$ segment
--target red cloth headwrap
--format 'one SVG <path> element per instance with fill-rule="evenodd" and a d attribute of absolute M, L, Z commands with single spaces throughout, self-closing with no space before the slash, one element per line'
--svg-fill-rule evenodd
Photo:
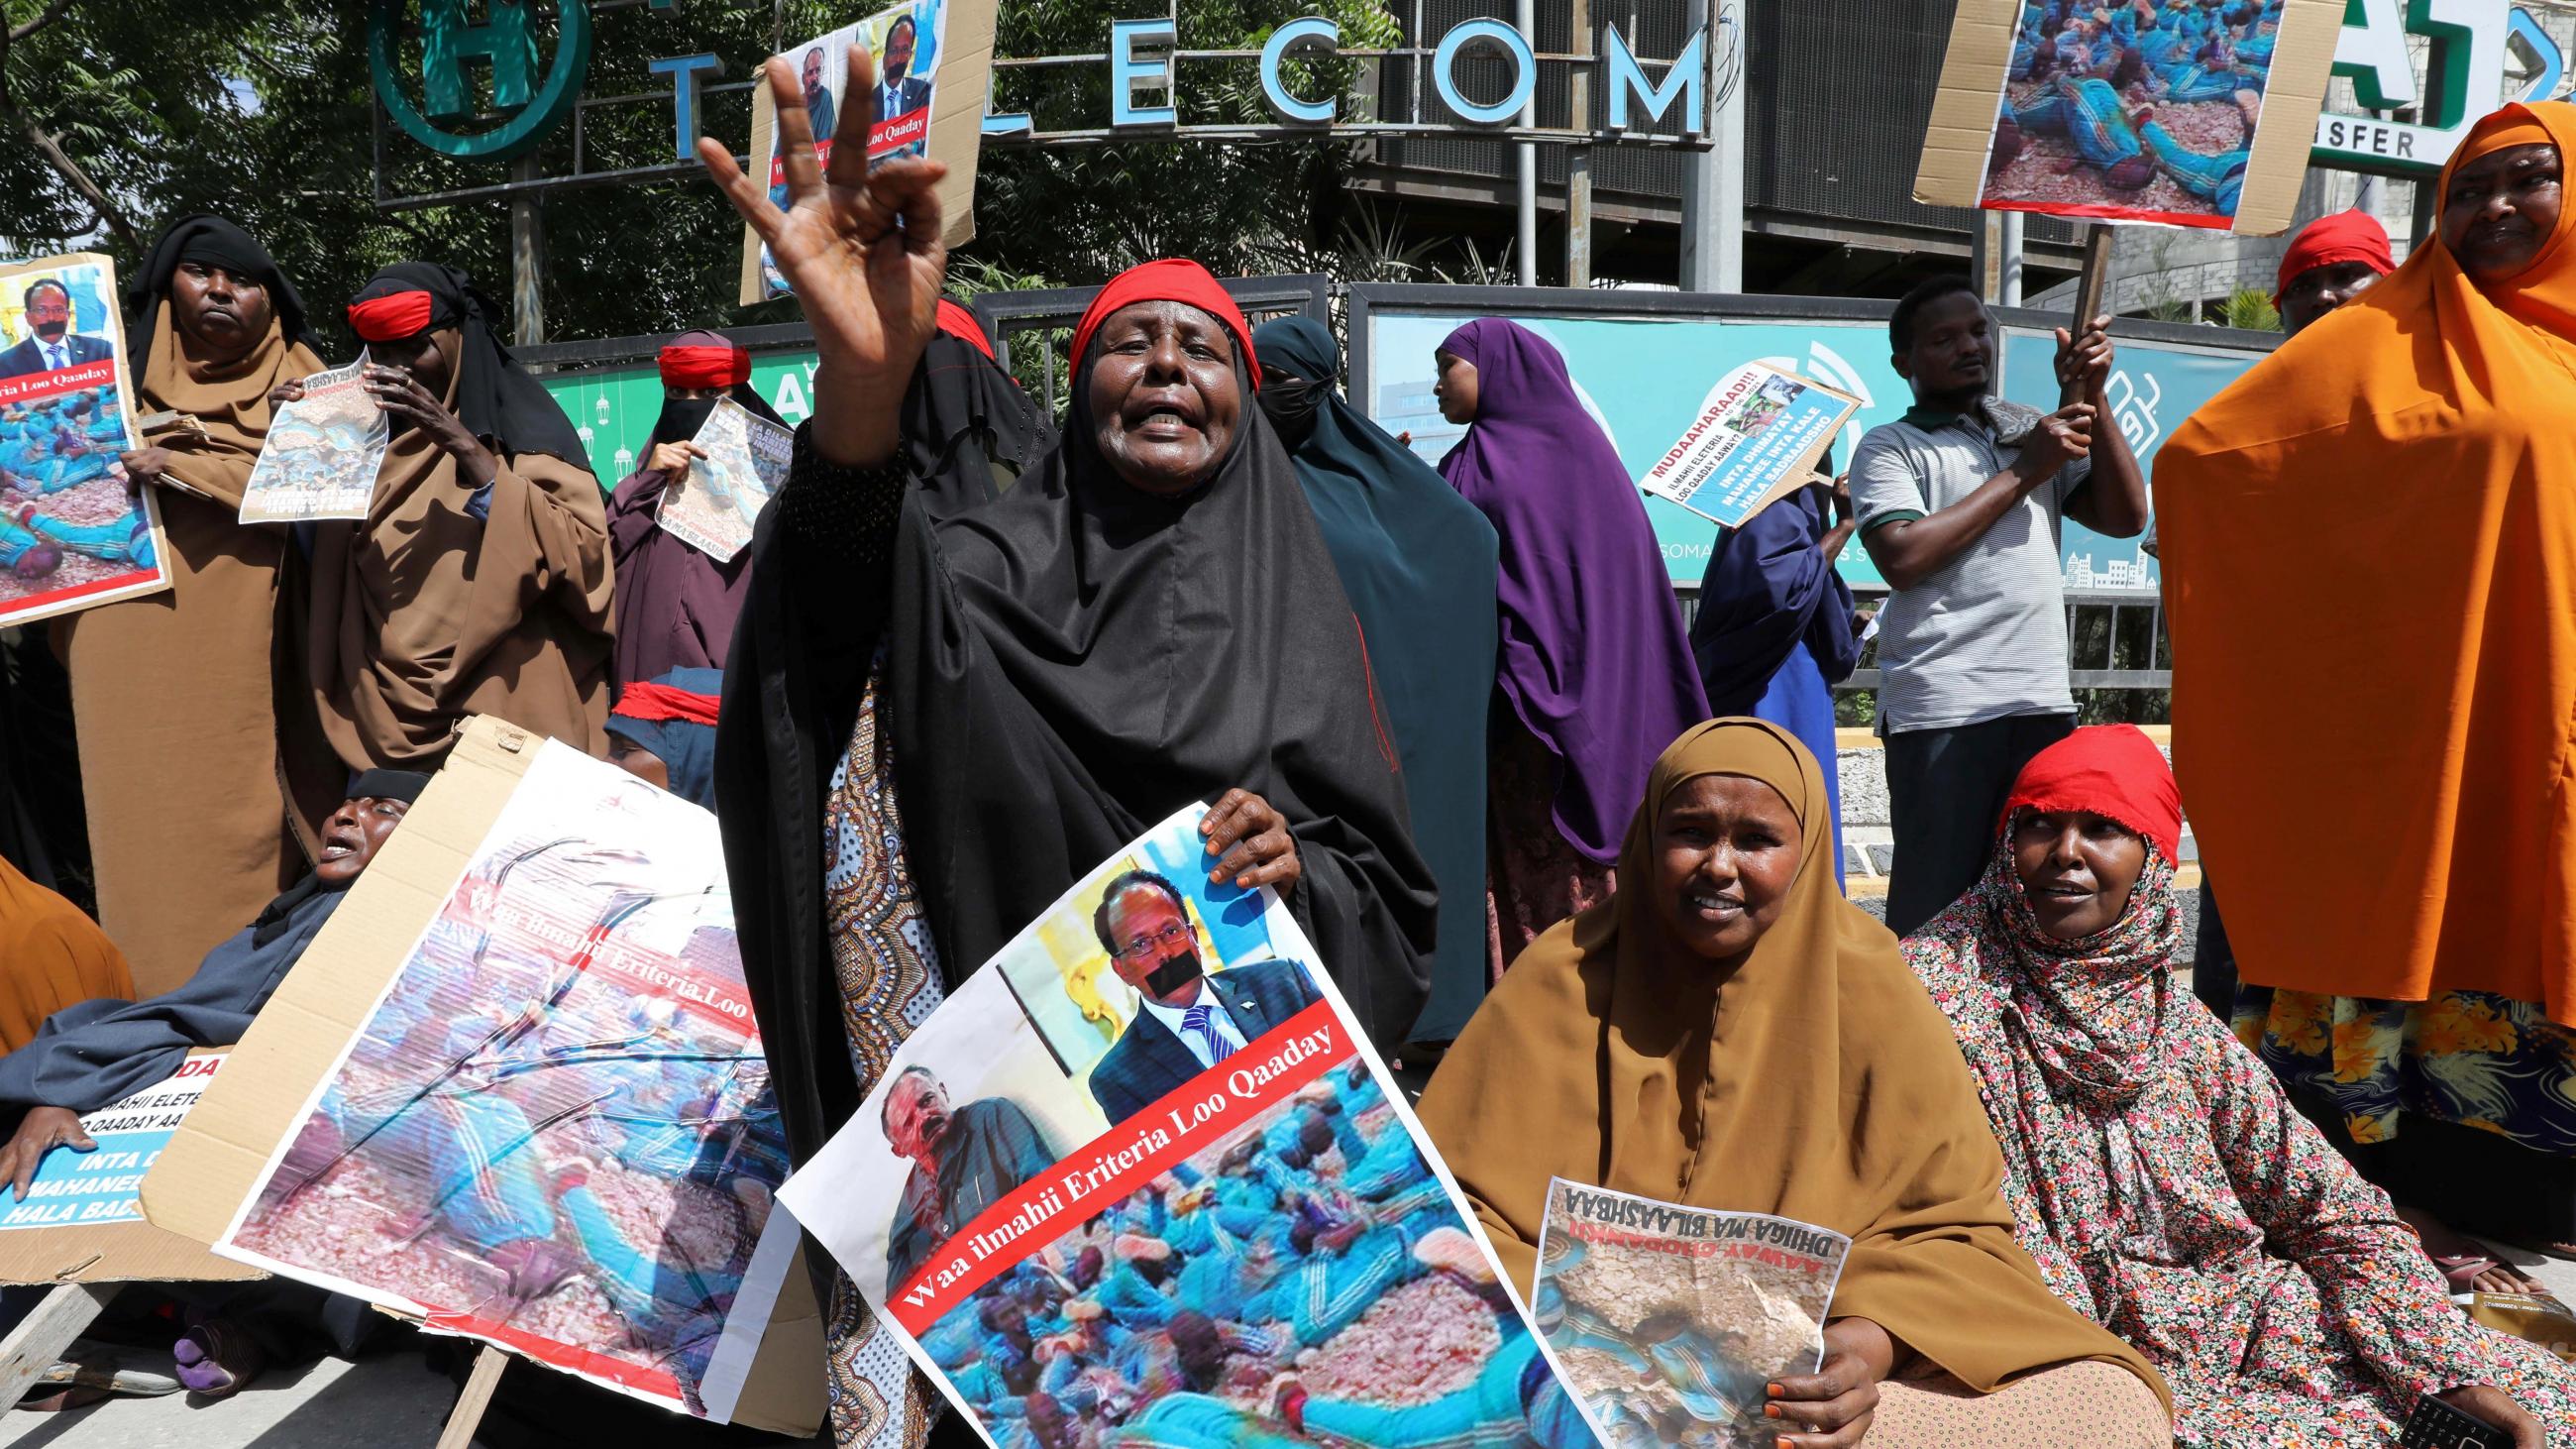
<path fill-rule="evenodd" d="M 363 339 L 370 342 L 387 342 L 412 337 L 429 327 L 432 318 L 434 301 L 432 294 L 424 289 L 398 292 L 349 304 L 346 310 L 353 330 Z"/>
<path fill-rule="evenodd" d="M 651 682 L 635 682 L 627 685 L 619 695 L 613 714 L 643 721 L 676 720 L 713 727 L 718 721 L 719 696 Z"/>
<path fill-rule="evenodd" d="M 2388 236 L 2380 221 L 2366 212 L 2351 210 L 2322 217 L 2303 228 L 2284 254 L 2278 269 L 2274 300 L 2277 307 L 2292 281 L 2304 272 L 2322 266 L 2356 261 L 2369 265 L 2376 274 L 2386 275 L 2395 268 Z"/>
<path fill-rule="evenodd" d="M 2168 863 L 2179 866 L 2180 799 L 2173 773 L 2155 744 L 2133 724 L 2084 727 L 2035 756 L 2019 775 L 2004 807 L 1999 829 L 2008 829 L 2015 814 L 2024 807 L 2046 813 L 2089 812 L 2112 819 L 2154 842 Z"/>
<path fill-rule="evenodd" d="M 1216 318 L 1233 334 L 1252 387 L 1257 390 L 1262 380 L 1247 319 L 1214 277 L 1196 261 L 1166 258 L 1131 267 L 1103 287 L 1083 315 L 1073 334 L 1071 355 L 1075 368 L 1082 367 L 1091 337 L 1102 320 L 1125 307 L 1147 301 L 1173 301 L 1192 306 Z"/>
<path fill-rule="evenodd" d="M 942 297 L 937 304 L 937 322 L 941 331 L 974 347 L 989 359 L 997 360 L 994 348 L 971 311 L 958 303 Z"/>
<path fill-rule="evenodd" d="M 705 388 L 730 388 L 748 380 L 752 359 L 747 351 L 728 343 L 724 345 L 667 345 L 659 351 L 657 360 L 662 381 L 668 387 Z"/>

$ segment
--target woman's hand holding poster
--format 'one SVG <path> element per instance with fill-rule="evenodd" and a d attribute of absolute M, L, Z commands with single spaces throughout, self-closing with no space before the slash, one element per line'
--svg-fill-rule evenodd
<path fill-rule="evenodd" d="M 831 1252 L 919 1364 L 992 1442 L 1088 1442 L 1117 1428 L 1155 1444 L 1508 1442 L 1587 1447 L 1597 1441 L 1509 1292 L 1456 1187 L 1277 896 L 1208 882 L 1196 805 L 1160 824 L 1081 882 L 915 1029 L 854 1119 L 781 1190 L 781 1200 Z"/>

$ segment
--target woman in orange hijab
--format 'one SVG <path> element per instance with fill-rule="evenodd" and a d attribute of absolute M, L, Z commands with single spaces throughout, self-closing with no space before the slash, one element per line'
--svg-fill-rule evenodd
<path fill-rule="evenodd" d="M 1657 761 L 1618 860 L 1622 891 L 1537 938 L 1469 1023 L 1422 1097 L 1419 1114 L 1473 1203 L 1517 1288 L 1528 1296 L 1542 1212 L 1552 1177 L 1703 1208 L 1775 1214 L 1838 1231 L 1854 1240 L 1831 1305 L 1820 1371 L 1770 1386 L 1781 1445 L 1799 1449 L 2076 1445 L 2099 1449 L 2171 1444 L 2162 1381 L 2136 1352 L 2056 1299 L 2016 1239 L 2001 1192 L 2004 1163 L 1948 1026 L 1884 927 L 1840 896 L 1821 768 L 1791 733 L 1767 722 L 1734 717 L 1692 728 Z"/>
<path fill-rule="evenodd" d="M 2175 762 L 2210 875 L 2227 883 L 2227 930 L 2247 984 L 2278 989 L 2238 1026 L 2392 1195 L 2457 1227 L 2576 1253 L 2576 791 L 2569 778 L 2576 717 L 2576 429 L 2576 216 L 2561 211 L 2563 156 L 2576 141 L 2576 106 L 2508 105 L 2474 126 L 2441 176 L 2438 235 L 2367 292 L 2305 329 L 2173 433 L 2154 468 L 2175 659 Z M 2367 583 L 2319 597 L 2319 579 Z"/>

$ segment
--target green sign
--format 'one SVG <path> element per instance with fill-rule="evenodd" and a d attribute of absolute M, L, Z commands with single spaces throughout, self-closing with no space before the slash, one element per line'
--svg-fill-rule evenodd
<path fill-rule="evenodd" d="M 2474 124 L 2506 102 L 2557 99 L 2566 73 L 2563 52 L 2529 12 L 2507 0 L 2347 0 L 2345 24 L 2339 36 L 2333 74 L 2349 78 L 2363 114 L 2323 111 L 2319 118 L 2311 156 L 2315 164 L 2408 177 L 2436 174 Z M 2529 77 L 2508 85 L 2508 55 L 2517 55 Z"/>
<path fill-rule="evenodd" d="M 663 400 L 663 389 L 656 366 L 543 375 L 539 379 L 574 424 L 589 452 L 592 468 L 604 488 L 611 488 L 640 465 Z M 756 356 L 750 382 L 791 427 L 810 417 L 811 384 L 817 360 L 812 352 L 783 352 Z"/>
<path fill-rule="evenodd" d="M 593 40 L 587 0 L 555 0 L 559 31 L 551 63 L 540 72 L 533 0 L 488 0 L 482 23 L 468 21 L 468 0 L 421 0 L 419 102 L 415 105 L 397 70 L 405 0 L 377 0 L 369 20 L 369 54 L 374 90 L 396 125 L 423 146 L 455 158 L 507 159 L 526 151 L 569 114 L 580 96 Z M 487 115 L 499 117 L 499 125 L 479 131 L 454 130 Z M 479 77 L 489 74 L 489 104 L 478 104 Z"/>

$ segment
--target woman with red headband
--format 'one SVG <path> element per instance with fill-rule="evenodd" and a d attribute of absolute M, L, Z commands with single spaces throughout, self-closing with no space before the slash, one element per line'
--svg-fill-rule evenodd
<path fill-rule="evenodd" d="M 790 201 L 782 212 L 712 138 L 699 154 L 791 280 L 817 338 L 816 410 L 770 512 L 771 548 L 755 562 L 778 616 L 747 615 L 730 669 L 717 779 L 748 980 L 795 1152 L 807 1156 L 857 1107 L 911 1022 L 1100 862 L 1175 808 L 1206 801 L 1204 864 L 1212 878 L 1282 891 L 1367 1029 L 1399 1043 L 1424 999 L 1435 895 L 1408 831 L 1405 797 L 1350 606 L 1288 458 L 1253 401 L 1259 370 L 1244 317 L 1202 267 L 1168 260 L 1130 270 L 1101 291 L 1074 332 L 1071 414 L 1065 439 L 991 502 L 958 496 L 953 478 L 921 479 L 907 454 L 900 401 L 933 334 L 945 264 L 936 161 L 904 157 L 869 167 L 861 141 L 874 109 L 871 62 L 856 51 L 826 187 L 794 76 L 770 63 Z M 925 1429 L 934 1407 L 844 1282 L 831 1310 L 836 1438 Z"/>
<path fill-rule="evenodd" d="M 611 574 L 602 495 L 576 431 L 538 381 L 517 366 L 488 326 L 489 304 L 459 270 L 406 261 L 382 270 L 361 289 L 347 316 L 372 358 L 367 387 L 387 412 L 394 433 L 367 519 L 314 525 L 302 636 L 305 668 L 323 734 L 345 769 L 435 766 L 464 716 L 487 713 L 597 755 L 609 701 Z M 300 397 L 300 383 L 288 383 L 277 396 Z"/>
<path fill-rule="evenodd" d="M 619 689 L 682 668 L 723 668 L 749 575 L 751 550 L 721 561 L 658 527 L 657 516 L 667 483 L 705 453 L 692 440 L 722 398 L 730 398 L 762 419 L 783 422 L 772 407 L 750 384 L 750 355 L 719 333 L 701 330 L 681 334 L 661 349 L 657 361 L 666 396 L 638 468 L 615 487 L 609 503 L 608 524 L 614 560 L 616 619 L 614 678 Z"/>
<path fill-rule="evenodd" d="M 1905 944 L 1907 958 L 1951 1023 L 2004 1154 L 2004 1190 L 2018 1236 L 2059 1296 L 2145 1353 L 2173 1390 L 2177 1442 L 2214 1449 L 2307 1449 L 2393 1442 L 2421 1396 L 2432 1396 L 2513 1433 L 2514 1449 L 2576 1449 L 2576 1374 L 2545 1350 L 2469 1322 L 2384 1194 L 2336 1154 L 2255 1057 L 2173 980 L 2183 926 L 2173 886 L 2181 829 L 2179 792 L 2158 748 L 2132 725 L 2083 728 L 2031 760 L 2010 792 L 1983 880 Z"/>
<path fill-rule="evenodd" d="M 2373 1180 L 2447 1227 L 2576 1258 L 2576 790 L 2569 787 L 2570 719 L 2576 719 L 2576 429 L 2576 213 L 2562 206 L 2567 148 L 2576 145 L 2576 106 L 2506 105 L 2473 126 L 2442 174 L 2437 232 L 2368 289 L 2308 326 L 2172 433 L 2155 466 L 2174 650 L 2177 759 L 2243 982 L 2237 1026 Z M 2294 550 L 2368 584 L 2322 613 L 2282 563 Z M 2368 505 L 2355 508 L 2354 479 L 2369 479 Z"/>

